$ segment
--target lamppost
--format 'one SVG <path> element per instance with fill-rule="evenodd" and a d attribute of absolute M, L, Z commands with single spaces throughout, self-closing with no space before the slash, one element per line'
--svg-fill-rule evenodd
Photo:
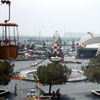
<path fill-rule="evenodd" d="M 34 75 L 34 76 L 36 80 L 38 85 L 37 84 L 38 88 L 38 100 L 39 100 L 39 95 L 40 97 L 39 93 L 40 95 L 39 86 L 39 79 L 37 75 Z"/>

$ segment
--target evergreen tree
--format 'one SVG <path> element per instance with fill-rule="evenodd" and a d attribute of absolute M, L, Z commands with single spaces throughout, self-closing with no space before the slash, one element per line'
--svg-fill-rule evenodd
<path fill-rule="evenodd" d="M 90 59 L 89 65 L 85 68 L 84 72 L 85 70 L 85 75 L 86 75 L 89 81 L 100 83 L 100 56 L 95 56 L 91 61 Z"/>
<path fill-rule="evenodd" d="M 4 97 L 0 97 L 0 100 L 4 100 Z"/>
<path fill-rule="evenodd" d="M 0 61 L 0 85 L 8 85 L 8 84 L 10 81 L 9 77 L 10 78 L 11 78 L 13 74 L 13 69 L 14 65 L 7 61 Z"/>
<path fill-rule="evenodd" d="M 45 85 L 49 85 L 49 93 L 51 93 L 51 89 L 52 85 L 59 84 L 63 84 L 67 82 L 68 78 L 71 73 L 71 72 L 67 67 L 62 65 L 58 63 L 53 63 L 49 64 L 46 66 L 47 65 L 39 66 L 37 70 L 37 75 L 39 79 L 39 82 Z"/>

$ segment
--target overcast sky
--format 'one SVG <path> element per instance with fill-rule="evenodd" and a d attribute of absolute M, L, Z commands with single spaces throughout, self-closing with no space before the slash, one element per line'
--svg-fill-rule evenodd
<path fill-rule="evenodd" d="M 97 34 L 99 34 L 100 32 L 100 0 L 11 0 L 11 21 L 9 22 L 14 22 L 18 24 L 19 26 L 19 35 L 22 36 L 39 36 L 39 30 L 40 32 L 40 36 L 51 36 L 55 33 L 56 29 L 62 37 L 66 35 L 66 36 L 70 36 L 71 35 L 67 33 L 65 35 L 64 32 L 82 32 L 79 34 L 70 34 L 74 37 L 75 35 L 75 37 L 80 35 L 81 37 L 82 33 L 86 34 L 84 33 L 91 32 Z M 4 5 L 0 5 L 0 22 L 3 22 L 4 19 L 8 19 L 7 18 L 8 5 L 7 7 L 5 3 Z"/>

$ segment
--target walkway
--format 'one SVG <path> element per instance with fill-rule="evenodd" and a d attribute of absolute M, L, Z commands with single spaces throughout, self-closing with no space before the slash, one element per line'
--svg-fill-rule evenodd
<path fill-rule="evenodd" d="M 83 74 L 83 71 L 79 70 L 76 70 L 72 69 L 72 72 L 70 76 L 68 81 L 71 82 L 75 82 L 79 81 L 86 80 L 86 78 Z M 34 81 L 33 73 L 34 75 L 37 70 L 24 70 L 26 71 L 21 71 L 19 75 L 21 76 L 19 77 L 25 77 L 25 79 L 30 81 Z"/>

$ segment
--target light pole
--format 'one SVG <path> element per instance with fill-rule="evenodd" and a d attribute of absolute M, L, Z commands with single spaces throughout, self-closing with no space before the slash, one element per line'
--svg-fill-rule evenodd
<path fill-rule="evenodd" d="M 37 84 L 38 88 L 38 100 L 39 100 L 39 93 L 40 95 L 39 86 L 39 79 L 37 75 L 34 75 L 38 85 Z"/>
<path fill-rule="evenodd" d="M 39 95 L 40 97 L 39 93 L 40 95 L 39 88 L 39 78 L 37 79 L 38 83 L 38 100 L 39 100 Z"/>

